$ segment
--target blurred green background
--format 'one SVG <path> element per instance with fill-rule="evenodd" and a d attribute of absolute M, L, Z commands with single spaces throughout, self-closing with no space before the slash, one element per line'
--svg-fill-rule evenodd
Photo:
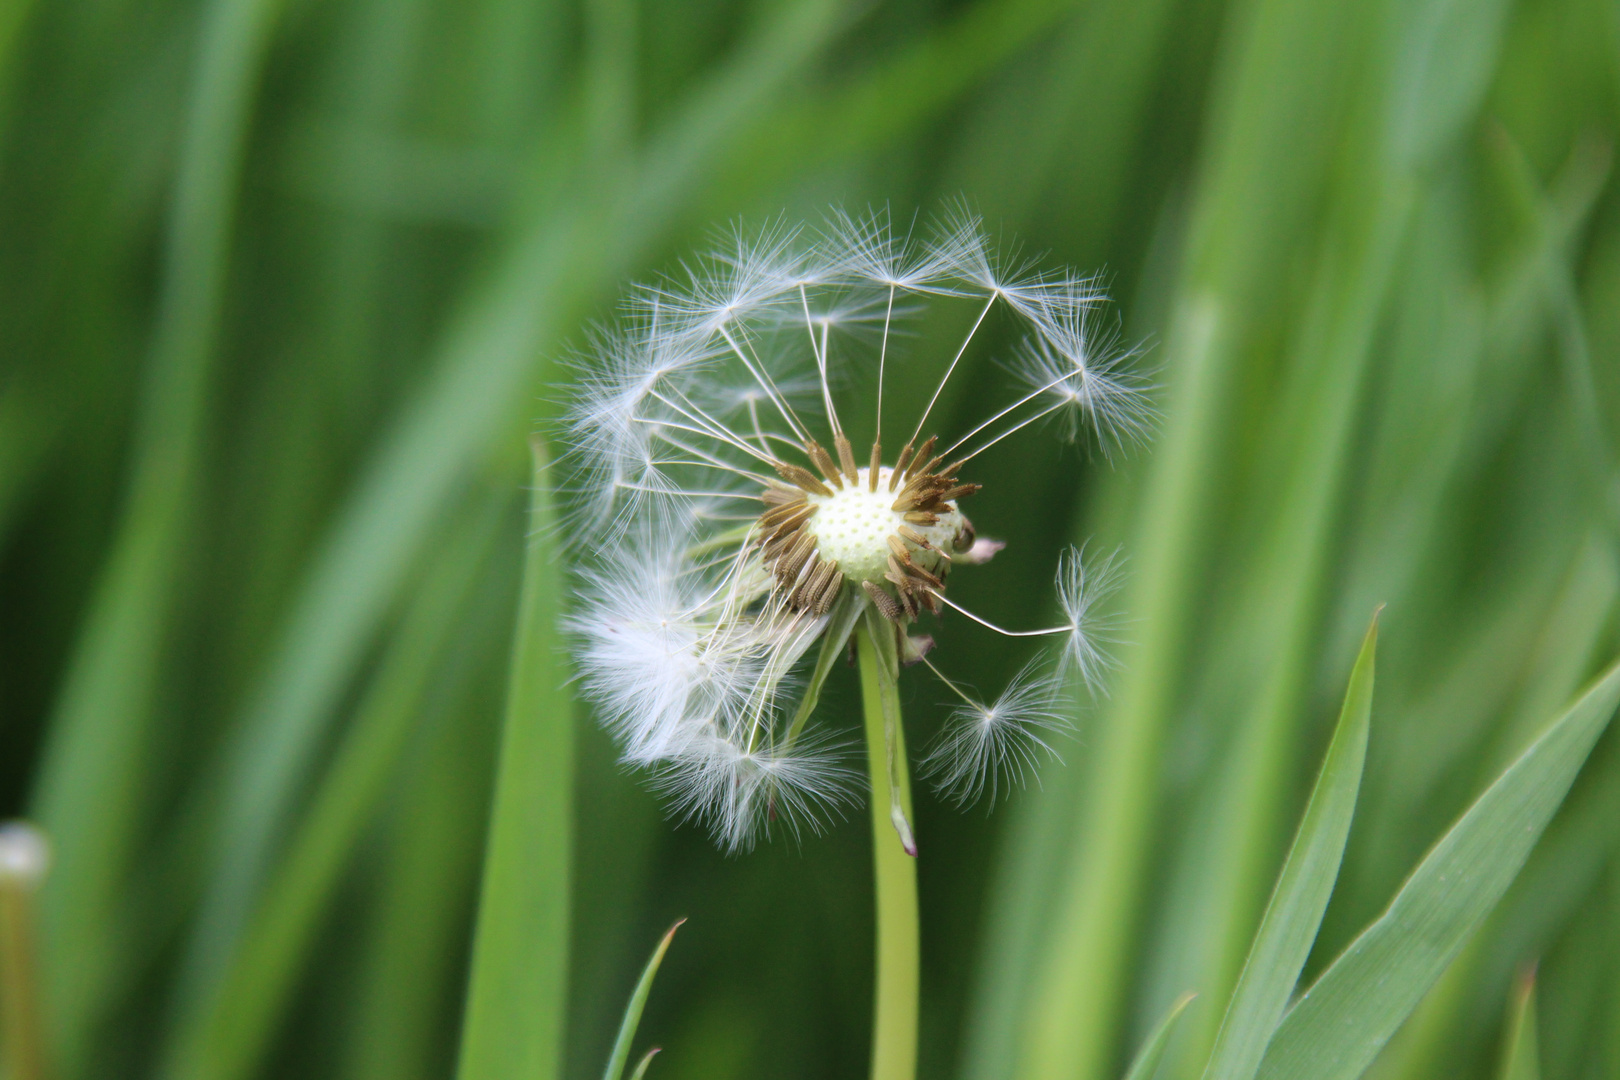
<path fill-rule="evenodd" d="M 1195 1076 L 1310 785 L 1367 619 L 1386 602 L 1367 776 L 1342 875 L 1307 977 L 1377 913 L 1427 846 L 1615 648 L 1620 569 L 1614 423 L 1620 418 L 1620 5 L 1611 0 L 1010 0 L 962 2 L 527 0 L 3 0 L 0 20 L 0 816 L 32 816 L 56 841 L 57 864 L 42 899 L 48 1018 L 62 1076 L 414 1078 L 453 1072 L 526 533 L 529 434 L 553 437 L 575 348 L 632 280 L 669 270 L 726 224 L 888 206 L 898 223 L 963 198 L 1005 245 L 1107 276 L 1127 341 L 1144 341 L 1162 417 L 1149 444 L 1124 454 L 998 446 L 973 512 L 980 531 L 1015 543 L 952 594 L 994 620 L 1029 626 L 1042 616 L 1059 547 L 1085 538 L 1125 556 L 1119 683 L 1027 791 L 966 813 L 919 793 L 924 998 L 920 1076 L 1111 1077 L 1180 991 L 1200 989 L 1161 1075 Z M 827 832 L 727 859 L 697 827 L 674 825 L 578 707 L 568 1077 L 597 1076 L 638 970 L 659 931 L 686 915 L 641 1027 L 660 1077 L 855 1077 L 866 1067 L 871 985 L 870 841 L 859 810 Z M 1545 1076 L 1620 1079 L 1620 751 L 1610 733 L 1505 901 L 1374 1067 L 1382 1078 L 1493 1076 L 1514 968 L 1536 959 Z M 945 634 L 940 653 L 967 682 L 999 687 L 1026 654 L 986 635 Z M 944 405 L 947 433 L 1004 379 L 990 339 Z M 907 675 L 908 722 L 918 745 L 943 717 L 936 687 Z M 843 673 L 822 708 L 853 725 L 855 680 Z"/>

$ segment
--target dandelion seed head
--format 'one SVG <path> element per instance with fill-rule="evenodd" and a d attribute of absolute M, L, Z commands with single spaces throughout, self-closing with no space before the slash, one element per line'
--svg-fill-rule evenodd
<path fill-rule="evenodd" d="M 963 507 L 980 489 L 979 454 L 1062 410 L 1071 425 L 1128 427 L 1141 415 L 1122 351 L 1101 348 L 1088 320 L 1101 295 L 1093 282 L 996 254 L 973 215 L 955 211 L 935 227 L 895 233 L 885 212 L 858 217 L 836 210 L 817 234 L 779 223 L 752 234 L 738 228 L 674 275 L 634 294 L 622 325 L 596 334 L 580 361 L 580 389 L 567 415 L 574 547 L 584 568 L 571 627 L 584 689 L 631 765 L 650 768 L 680 814 L 705 823 L 724 847 L 746 849 L 763 830 L 814 825 L 846 796 L 853 776 L 803 715 L 811 647 L 841 648 L 859 617 L 875 619 L 904 642 L 917 621 L 960 606 L 946 596 L 955 570 L 984 563 L 1001 542 L 980 540 Z M 1024 392 L 957 437 L 928 428 L 934 403 L 992 307 L 1023 325 L 1031 341 L 1014 365 Z M 985 777 L 1005 777 L 1043 727 L 1035 679 L 1025 674 L 992 706 L 974 705 L 951 721 L 961 731 L 947 776 L 952 791 L 977 790 L 966 775 L 972 761 Z M 886 365 L 926 361 L 891 350 L 891 340 L 950 304 L 965 305 L 973 328 L 950 356 L 932 396 L 913 400 L 882 396 Z M 1066 636 L 1065 663 L 1090 677 L 1104 664 L 1094 616 L 1096 584 L 1079 571 L 1058 581 L 1067 626 L 1011 632 L 967 612 L 979 626 L 1017 637 Z M 877 424 L 859 435 L 846 428 L 838 403 L 875 376 Z"/>
<path fill-rule="evenodd" d="M 836 564 L 848 582 L 882 584 L 889 570 L 888 561 L 895 553 L 888 538 L 901 535 L 902 528 L 928 542 L 926 547 L 918 546 L 908 557 L 921 566 L 937 575 L 948 562 L 949 553 L 965 550 L 962 540 L 968 527 L 966 518 L 953 502 L 942 504 L 931 523 L 917 522 L 909 526 L 904 512 L 894 509 L 896 499 L 890 485 L 894 470 L 881 466 L 874 484 L 868 466 L 856 469 L 856 482 L 823 495 L 808 494 L 804 502 L 815 510 L 802 528 L 814 538 L 819 556 Z"/>

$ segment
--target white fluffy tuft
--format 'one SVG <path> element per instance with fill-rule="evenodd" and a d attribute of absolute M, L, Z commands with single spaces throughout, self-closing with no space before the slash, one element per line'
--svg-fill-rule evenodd
<path fill-rule="evenodd" d="M 975 801 L 988 790 L 993 800 L 1005 785 L 1022 784 L 1028 771 L 1035 768 L 1045 755 L 1056 756 L 1048 740 L 1053 734 L 1069 730 L 1070 724 L 1058 707 L 1060 681 L 1033 664 L 1025 667 L 993 702 L 966 701 L 956 707 L 935 739 L 922 766 L 941 794 L 964 805 Z"/>
<path fill-rule="evenodd" d="M 1056 582 L 1059 601 L 1067 623 L 1062 662 L 1064 670 L 1077 675 L 1092 693 L 1104 692 L 1106 675 L 1116 664 L 1106 647 L 1117 642 L 1114 619 L 1104 605 L 1118 587 L 1121 571 L 1117 554 L 1091 559 L 1089 566 L 1082 550 L 1070 547 L 1059 560 Z"/>

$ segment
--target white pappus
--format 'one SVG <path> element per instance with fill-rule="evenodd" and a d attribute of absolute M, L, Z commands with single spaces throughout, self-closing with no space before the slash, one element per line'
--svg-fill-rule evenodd
<path fill-rule="evenodd" d="M 856 781 L 832 741 L 806 728 L 823 681 L 860 619 L 893 635 L 902 658 L 926 662 L 961 701 L 924 762 L 945 792 L 963 800 L 1023 774 L 1060 720 L 1056 688 L 1072 672 L 1095 687 L 1106 665 L 1098 601 L 1115 574 L 1107 560 L 1087 569 L 1076 550 L 1061 557 L 1056 591 L 1065 622 L 1038 630 L 1004 630 L 945 596 L 953 569 L 986 561 L 1002 544 L 978 537 L 961 505 L 982 483 L 962 479 L 986 449 L 1051 417 L 1068 439 L 1087 428 L 1106 446 L 1141 436 L 1151 416 L 1144 387 L 1113 336 L 1092 329 L 1102 295 L 1093 279 L 1002 266 L 971 215 L 949 214 L 928 240 L 895 233 L 883 214 L 859 218 L 835 211 L 819 231 L 775 227 L 728 243 L 686 268 L 682 278 L 637 291 L 622 324 L 591 341 L 566 429 L 576 470 L 570 532 L 583 569 L 580 597 L 570 621 L 585 692 L 632 764 L 653 768 L 679 811 L 707 822 L 722 846 L 742 849 L 771 820 L 815 825 Z M 925 661 L 931 639 L 909 633 L 919 618 L 949 608 L 997 634 L 1062 638 L 1058 659 L 1027 668 L 988 706 Z M 1021 386 L 983 422 L 948 443 L 928 428 L 940 396 L 989 315 L 1000 307 L 1026 337 L 1008 368 Z M 927 397 L 884 401 L 890 367 L 928 362 L 900 348 L 903 332 L 953 306 L 967 331 L 936 363 L 943 371 Z M 875 385 L 872 432 L 857 445 L 839 418 L 837 397 L 852 381 Z M 901 411 L 904 428 L 886 437 L 883 423 Z M 884 438 L 901 448 L 886 458 Z"/>

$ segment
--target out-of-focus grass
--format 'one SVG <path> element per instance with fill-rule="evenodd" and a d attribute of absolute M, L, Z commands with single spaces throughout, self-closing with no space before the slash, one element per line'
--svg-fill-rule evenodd
<path fill-rule="evenodd" d="M 1164 417 L 1154 439 L 1105 468 L 998 446 L 974 521 L 1015 544 L 960 592 L 990 618 L 1029 625 L 1060 541 L 1099 532 L 1128 557 L 1120 677 L 1063 754 L 1006 812 L 961 816 L 918 791 L 923 929 L 922 1075 L 1117 1076 L 1184 990 L 1201 992 L 1174 1027 L 1160 1075 L 1188 1076 L 1202 1066 L 1308 791 L 1367 615 L 1386 601 L 1365 778 L 1338 885 L 1305 977 L 1311 979 L 1384 907 L 1426 850 L 1615 651 L 1620 223 L 1612 158 L 1620 120 L 1620 12 L 1601 0 L 1421 0 L 1348 5 L 1292 0 L 694 3 L 348 0 L 332 5 L 61 0 L 0 11 L 0 685 L 5 719 L 0 810 L 35 815 L 55 836 L 58 864 L 42 897 L 48 1017 L 63 1075 L 449 1076 L 456 1062 L 522 566 L 526 436 L 555 417 L 571 372 L 561 361 L 628 278 L 667 269 L 716 223 L 888 203 L 899 221 L 965 196 L 1001 235 L 1110 277 L 1130 339 L 1147 341 Z M 588 723 L 578 729 L 568 1076 L 599 1074 L 650 935 L 689 915 L 642 1025 L 666 1048 L 649 1075 L 851 1075 L 866 1062 L 871 913 L 860 815 L 820 837 L 725 860 L 696 831 L 671 828 Z M 1615 735 L 1608 734 L 1510 892 L 1374 1067 L 1384 1077 L 1495 1075 L 1513 971 L 1536 957 L 1541 1074 L 1585 1078 L 1620 1070 Z M 950 638 L 952 668 L 994 686 L 1024 659 L 1003 642 Z M 975 355 L 946 407 L 996 388 L 1000 343 Z M 919 744 L 938 722 L 925 682 L 903 684 Z M 835 674 L 821 708 L 856 715 L 854 680 Z"/>

